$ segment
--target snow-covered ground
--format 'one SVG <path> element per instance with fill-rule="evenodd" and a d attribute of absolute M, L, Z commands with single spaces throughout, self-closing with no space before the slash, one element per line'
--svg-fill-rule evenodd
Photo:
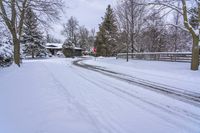
<path fill-rule="evenodd" d="M 135 60 L 131 60 L 127 63 L 125 59 L 121 59 L 109 58 L 104 58 L 100 57 L 100 58 L 89 60 L 85 60 L 84 63 L 99 66 L 104 67 L 109 70 L 112 70 L 118 72 L 127 74 L 132 76 L 162 84 L 163 84 L 175 87 L 185 90 L 193 91 L 196 92 L 200 93 L 200 71 L 191 71 L 190 68 L 190 63 L 174 62 L 151 61 Z"/>
<path fill-rule="evenodd" d="M 25 60 L 21 68 L 12 65 L 10 68 L 0 69 L 0 133 L 161 133 L 200 133 L 200 107 L 178 100 L 156 92 L 107 76 L 97 72 L 78 67 L 72 64 L 73 59 L 66 59 L 29 60 Z M 192 72 L 188 70 L 190 64 L 178 63 L 174 63 L 139 61 L 132 61 L 127 63 L 123 60 L 116 60 L 112 58 L 99 58 L 95 61 L 93 58 L 82 62 L 104 67 L 107 69 L 119 72 L 165 84 L 186 89 L 190 89 L 195 92 L 199 92 L 200 71 Z"/>

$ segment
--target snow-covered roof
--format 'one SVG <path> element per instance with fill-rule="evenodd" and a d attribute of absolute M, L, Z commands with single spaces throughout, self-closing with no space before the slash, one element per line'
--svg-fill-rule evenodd
<path fill-rule="evenodd" d="M 78 47 L 73 48 L 76 50 L 82 50 L 82 48 Z"/>
<path fill-rule="evenodd" d="M 58 43 L 47 43 L 46 46 L 47 49 L 62 49 L 62 45 L 64 44 Z"/>
<path fill-rule="evenodd" d="M 72 45 L 66 45 L 68 46 L 64 45 L 64 48 L 66 48 L 78 50 L 82 50 L 82 48 L 78 47 L 73 46 L 75 45 L 70 46 Z"/>

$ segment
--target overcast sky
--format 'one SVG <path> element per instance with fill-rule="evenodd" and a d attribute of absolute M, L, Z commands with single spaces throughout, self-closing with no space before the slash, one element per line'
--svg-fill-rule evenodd
<path fill-rule="evenodd" d="M 52 34 L 56 37 L 62 39 L 64 38 L 62 37 L 61 37 L 60 33 L 62 29 L 62 23 L 64 23 L 72 16 L 76 17 L 79 22 L 79 25 L 83 25 L 89 29 L 96 28 L 94 29 L 98 30 L 98 24 L 100 24 L 102 20 L 101 17 L 103 17 L 108 4 L 110 4 L 113 6 L 115 5 L 117 0 L 65 0 L 66 5 L 65 9 L 64 7 L 65 14 L 62 15 L 61 21 L 55 24 L 53 24 L 54 30 L 50 33 Z"/>

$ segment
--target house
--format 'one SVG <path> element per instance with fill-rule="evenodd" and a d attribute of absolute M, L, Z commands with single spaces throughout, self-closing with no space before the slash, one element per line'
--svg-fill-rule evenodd
<path fill-rule="evenodd" d="M 46 45 L 46 49 L 53 55 L 57 55 L 58 52 L 62 52 L 62 45 L 64 44 L 58 43 L 47 43 Z"/>
<path fill-rule="evenodd" d="M 71 57 L 78 56 L 82 56 L 82 49 L 78 47 L 71 48 L 69 47 L 63 47 L 63 53 L 65 56 L 66 57 Z"/>
<path fill-rule="evenodd" d="M 74 49 L 75 51 L 74 56 L 82 56 L 82 49 L 79 47 L 75 47 Z"/>
<path fill-rule="evenodd" d="M 83 56 L 82 55 L 82 49 L 80 47 L 76 47 L 74 43 L 69 40 L 66 40 L 63 45 L 62 47 L 63 49 L 63 53 L 65 56 L 66 57 Z"/>

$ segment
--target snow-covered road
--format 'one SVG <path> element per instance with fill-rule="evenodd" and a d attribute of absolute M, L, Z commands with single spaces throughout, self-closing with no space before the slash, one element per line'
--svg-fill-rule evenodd
<path fill-rule="evenodd" d="M 98 72 L 86 69 L 73 65 L 72 59 L 50 59 L 46 60 L 34 60 L 26 61 L 20 69 L 13 66 L 10 68 L 0 70 L 0 133 L 84 133 L 165 133 L 200 133 L 200 107 L 194 105 L 156 92 L 151 90 L 145 89 L 141 86 L 131 84 L 119 79 L 114 78 Z"/>
<path fill-rule="evenodd" d="M 148 80 L 143 79 L 136 77 L 132 75 L 127 74 L 118 72 L 117 71 L 109 70 L 106 68 L 99 66 L 92 65 L 84 63 L 83 62 L 89 59 L 84 59 L 73 61 L 73 64 L 77 66 L 103 74 L 110 77 L 115 78 L 122 81 L 129 82 L 127 83 L 132 84 L 135 86 L 139 86 L 145 89 L 147 89 L 158 92 L 165 95 L 175 98 L 179 100 L 184 100 L 182 101 L 187 102 L 196 106 L 200 107 L 200 93 L 192 91 L 193 90 L 187 90 L 180 88 L 174 87 L 166 84 L 162 84 Z"/>

